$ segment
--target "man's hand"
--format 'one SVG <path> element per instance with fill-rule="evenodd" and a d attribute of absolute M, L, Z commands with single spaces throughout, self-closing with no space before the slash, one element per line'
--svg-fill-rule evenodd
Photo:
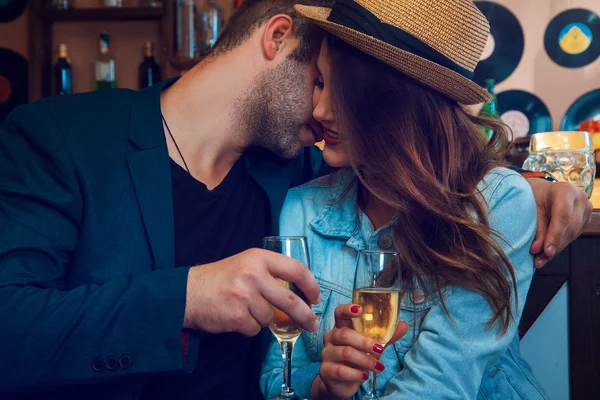
<path fill-rule="evenodd" d="M 532 188 L 536 202 L 538 215 L 537 229 L 536 236 L 530 250 L 531 254 L 535 255 L 535 267 L 540 268 L 573 241 L 579 237 L 585 224 L 589 221 L 593 208 L 592 204 L 583 190 L 569 183 L 563 182 L 551 182 L 537 178 L 527 179 Z"/>
<path fill-rule="evenodd" d="M 263 327 L 268 326 L 274 315 L 271 305 L 287 313 L 290 318 L 306 330 L 313 332 L 319 329 L 319 321 L 309 306 L 298 296 L 279 282 L 276 278 L 295 283 L 310 303 L 317 304 L 321 301 L 320 288 L 308 268 L 298 261 L 280 254 L 258 249 L 252 249 L 215 263 L 194 267 L 189 270 L 185 315 L 183 328 L 198 330 L 214 333 L 229 332 L 238 332 L 247 336 L 257 335 Z"/>

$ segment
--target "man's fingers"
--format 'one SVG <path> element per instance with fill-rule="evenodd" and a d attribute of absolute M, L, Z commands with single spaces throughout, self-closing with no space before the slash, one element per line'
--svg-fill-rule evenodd
<path fill-rule="evenodd" d="M 403 337 L 407 332 L 409 327 L 407 323 L 403 321 L 399 322 L 398 323 L 396 329 L 394 333 L 394 334 L 390 340 L 387 345 L 388 345 L 395 342 Z"/>
<path fill-rule="evenodd" d="M 358 305 L 354 304 L 344 304 L 337 306 L 334 312 L 335 320 L 335 328 L 353 328 L 352 319 L 360 316 L 362 312 L 362 308 Z"/>
<path fill-rule="evenodd" d="M 294 283 L 303 294 L 310 304 L 319 304 L 321 300 L 320 288 L 316 280 L 310 271 L 305 265 L 298 261 L 289 257 L 269 251 L 263 250 L 264 262 L 271 276 L 281 279 L 285 281 Z"/>
<path fill-rule="evenodd" d="M 249 310 L 253 318 L 263 327 L 265 327 L 269 325 L 275 316 L 275 312 L 269 303 L 262 298 L 258 298 L 249 304 Z"/>
<path fill-rule="evenodd" d="M 585 213 L 584 220 L 586 224 L 591 222 L 593 209 L 594 209 L 593 203 L 588 199 L 586 203 Z"/>
<path fill-rule="evenodd" d="M 272 277 L 266 277 L 261 286 L 261 295 L 271 304 L 282 312 L 280 316 L 287 316 L 292 321 L 306 330 L 310 332 L 314 332 L 318 330 L 320 325 L 316 315 L 307 303 L 278 280 Z"/>
<path fill-rule="evenodd" d="M 535 237 L 530 249 L 530 253 L 533 255 L 543 252 L 544 243 L 549 222 L 545 214 L 545 209 L 538 207 L 537 210 L 537 225 Z"/>
<path fill-rule="evenodd" d="M 237 323 L 238 328 L 237 331 L 243 335 L 248 337 L 252 337 L 257 335 L 262 329 L 261 325 L 249 314 L 246 314 L 244 318 Z"/>
<path fill-rule="evenodd" d="M 552 258 L 568 243 L 563 240 L 573 214 L 574 206 L 574 201 L 561 202 L 559 201 L 554 201 L 551 212 L 550 220 L 550 224 L 544 240 L 544 247 L 543 251 L 550 260 Z"/>
<path fill-rule="evenodd" d="M 550 258 L 543 253 L 540 253 L 536 255 L 534 259 L 534 264 L 535 268 L 539 269 L 543 267 L 547 264 L 550 259 Z"/>

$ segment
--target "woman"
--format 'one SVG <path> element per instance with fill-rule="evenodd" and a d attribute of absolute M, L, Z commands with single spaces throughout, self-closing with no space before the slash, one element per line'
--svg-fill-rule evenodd
<path fill-rule="evenodd" d="M 481 399 L 546 398 L 520 353 L 517 327 L 534 270 L 529 248 L 535 235 L 536 213 L 534 198 L 525 179 L 503 166 L 507 143 L 504 125 L 467 114 L 460 105 L 478 104 L 488 99 L 488 94 L 470 79 L 488 37 L 489 24 L 470 0 L 340 0 L 331 9 L 297 6 L 297 10 L 327 31 L 318 61 L 319 74 L 313 95 L 314 116 L 325 128 L 324 158 L 330 165 L 347 168 L 289 192 L 281 217 L 281 234 L 307 236 L 313 272 L 321 286 L 323 301 L 313 309 L 321 318 L 321 330 L 315 334 L 304 333 L 295 346 L 293 380 L 297 395 L 313 399 L 362 397 L 367 371 L 377 371 L 377 391 L 393 398 L 448 399 Z M 350 304 L 358 249 L 388 249 L 394 246 L 399 253 L 406 286 L 399 316 L 404 322 L 397 329 L 394 343 L 379 357 L 383 348 L 351 329 L 350 319 L 361 314 L 360 306 Z M 278 345 L 274 340 L 263 368 L 261 386 L 267 399 L 277 395 L 281 384 L 281 361 Z M 489 142 L 482 132 L 482 125 L 496 132 Z"/>

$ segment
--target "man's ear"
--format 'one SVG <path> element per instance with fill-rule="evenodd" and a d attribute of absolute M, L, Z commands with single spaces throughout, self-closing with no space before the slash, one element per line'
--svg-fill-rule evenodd
<path fill-rule="evenodd" d="M 282 14 L 273 17 L 267 22 L 262 41 L 262 45 L 265 57 L 269 60 L 273 60 L 279 52 L 283 51 L 287 42 L 294 37 L 293 28 L 294 30 L 293 22 L 290 16 Z"/>

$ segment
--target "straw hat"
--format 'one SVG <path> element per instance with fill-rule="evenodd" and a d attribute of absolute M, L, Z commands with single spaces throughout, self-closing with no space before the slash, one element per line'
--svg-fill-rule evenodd
<path fill-rule="evenodd" d="M 489 35 L 489 23 L 471 0 L 337 0 L 332 8 L 300 5 L 294 6 L 298 12 L 325 30 L 429 87 L 444 94 L 462 104 L 467 105 L 482 103 L 491 98 L 488 92 L 472 80 L 474 70 L 481 56 Z"/>

